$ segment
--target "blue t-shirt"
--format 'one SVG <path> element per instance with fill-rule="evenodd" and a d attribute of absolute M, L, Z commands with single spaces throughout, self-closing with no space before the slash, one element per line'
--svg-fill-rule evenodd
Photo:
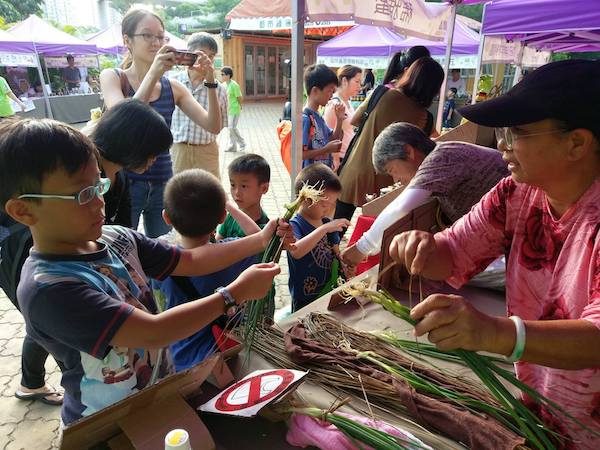
<path fill-rule="evenodd" d="M 178 264 L 180 252 L 177 248 L 146 237 L 132 230 L 118 226 L 105 226 L 96 252 L 83 255 L 47 255 L 32 251 L 23 266 L 17 297 L 25 320 L 27 333 L 64 365 L 61 384 L 66 389 L 61 413 L 63 422 L 68 424 L 117 402 L 147 385 L 151 379 L 156 363 L 160 361 L 157 373 L 159 378 L 173 372 L 167 349 L 139 349 L 110 346 L 111 340 L 134 309 L 138 308 L 151 313 L 157 313 L 157 306 L 146 277 L 161 279 L 170 274 Z"/>
<path fill-rule="evenodd" d="M 244 259 L 220 271 L 207 275 L 188 278 L 198 293 L 194 298 L 189 298 L 175 282 L 172 277 L 168 277 L 161 281 L 152 280 L 153 289 L 158 301 L 164 300 L 167 309 L 213 294 L 218 287 L 226 286 L 232 282 L 247 268 L 259 261 L 255 255 Z M 208 325 L 201 330 L 189 337 L 170 345 L 171 353 L 176 371 L 184 370 L 197 364 L 214 352 L 215 348 L 215 340 L 212 334 L 211 325 Z"/>
<path fill-rule="evenodd" d="M 335 257 L 332 247 L 340 243 L 340 233 L 329 233 L 320 240 L 314 248 L 300 259 L 294 259 L 288 252 L 289 278 L 288 284 L 292 300 L 292 312 L 295 312 L 318 298 L 319 294 L 330 279 L 332 270 L 332 263 Z M 297 241 L 317 229 L 298 213 L 289 222 Z M 323 223 L 327 223 L 328 219 L 323 219 Z"/>
<path fill-rule="evenodd" d="M 306 146 L 308 150 L 323 148 L 329 141 L 333 131 L 326 123 L 321 115 L 317 112 L 307 107 L 303 111 L 303 146 Z M 308 166 L 316 162 L 325 163 L 329 168 L 333 167 L 333 159 L 331 154 L 319 156 L 317 159 L 303 159 L 303 168 Z"/>

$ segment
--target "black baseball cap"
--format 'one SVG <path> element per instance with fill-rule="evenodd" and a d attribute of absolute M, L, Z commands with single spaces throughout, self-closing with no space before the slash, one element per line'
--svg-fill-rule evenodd
<path fill-rule="evenodd" d="M 498 97 L 475 104 L 459 108 L 459 112 L 468 120 L 484 126 L 495 127 L 508 127 L 528 124 L 546 119 L 555 119 L 563 121 L 574 128 L 585 128 L 597 132 L 600 127 L 600 61 L 575 59 L 553 62 L 542 66 L 526 76 L 507 93 Z"/>

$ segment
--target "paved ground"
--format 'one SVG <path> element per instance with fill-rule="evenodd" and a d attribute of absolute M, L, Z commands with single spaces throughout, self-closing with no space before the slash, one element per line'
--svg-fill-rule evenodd
<path fill-rule="evenodd" d="M 59 408 L 48 406 L 38 402 L 22 401 L 15 398 L 14 393 L 20 381 L 20 355 L 24 329 L 22 318 L 0 289 L 0 449 L 52 449 L 56 439 L 59 422 Z M 276 134 L 276 126 L 282 110 L 282 103 L 254 103 L 245 106 L 240 122 L 240 131 L 247 141 L 247 151 L 258 153 L 265 157 L 271 166 L 271 187 L 264 199 L 263 206 L 269 217 L 277 217 L 283 210 L 284 204 L 290 200 L 290 185 L 289 176 L 279 157 L 279 141 Z M 282 274 L 276 278 L 277 291 L 276 306 L 279 310 L 289 304 L 289 292 L 287 286 L 287 263 L 284 255 L 282 259 Z M 60 372 L 50 357 L 47 364 L 50 384 L 59 385 Z M 221 168 L 225 187 L 228 186 L 226 166 L 238 153 L 222 153 Z M 218 138 L 222 149 L 226 147 L 228 140 L 227 130 Z"/>

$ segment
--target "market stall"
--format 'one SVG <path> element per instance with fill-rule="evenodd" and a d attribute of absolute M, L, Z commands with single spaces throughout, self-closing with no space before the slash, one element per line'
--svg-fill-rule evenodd
<path fill-rule="evenodd" d="M 404 0 L 401 5 L 372 0 L 357 2 L 322 2 L 318 0 L 296 0 L 292 2 L 278 0 L 268 3 L 251 0 L 243 0 L 225 16 L 230 21 L 235 18 L 256 17 L 267 18 L 275 16 L 280 17 L 291 17 L 292 41 L 291 59 L 292 63 L 292 93 L 291 97 L 292 109 L 292 164 L 291 176 L 292 184 L 301 166 L 301 116 L 303 99 L 302 80 L 303 72 L 304 28 L 307 21 L 343 21 L 352 20 L 356 23 L 389 28 L 406 35 L 442 41 L 445 35 L 452 35 L 453 27 L 447 27 L 451 17 L 455 10 L 443 4 L 426 3 L 421 0 Z M 294 192 L 293 185 L 290 192 Z"/>
<path fill-rule="evenodd" d="M 42 71 L 38 55 L 36 53 L 34 45 L 29 41 L 20 39 L 0 29 L 0 66 L 18 68 L 24 68 L 26 74 L 27 68 L 36 68 L 39 79 L 43 82 L 44 77 Z M 42 95 L 43 99 L 37 103 L 50 111 L 48 95 L 46 90 L 42 89 Z M 52 117 L 51 112 L 48 117 Z M 37 107 L 35 104 L 31 106 Z"/>
<path fill-rule="evenodd" d="M 8 33 L 14 38 L 28 43 L 37 55 L 49 59 L 46 63 L 46 77 L 40 74 L 43 85 L 52 83 L 48 78 L 48 67 L 56 66 L 63 67 L 67 65 L 65 55 L 74 55 L 76 67 L 84 64 L 88 65 L 93 64 L 97 67 L 97 56 L 98 51 L 96 46 L 55 28 L 37 16 L 33 15 L 9 29 Z M 43 106 L 38 98 L 33 100 L 36 109 L 25 114 L 25 116 L 40 117 L 52 117 L 57 120 L 69 123 L 86 122 L 90 116 L 89 110 L 101 106 L 101 101 L 98 94 L 73 92 L 71 96 L 65 95 L 55 95 L 59 92 L 53 92 Z M 93 55 L 92 62 L 83 57 Z"/>
<path fill-rule="evenodd" d="M 485 4 L 476 77 L 479 77 L 481 63 L 488 41 L 492 41 L 495 50 L 488 50 L 498 55 L 514 54 L 513 63 L 519 67 L 538 67 L 549 61 L 552 52 L 587 52 L 600 50 L 600 9 L 591 7 L 587 0 L 575 0 L 567 2 L 563 0 L 544 0 L 542 5 L 539 0 L 494 0 Z M 465 3 L 484 3 L 480 0 L 465 0 Z"/>
<path fill-rule="evenodd" d="M 446 42 L 435 41 L 412 37 L 406 37 L 389 29 L 367 25 L 356 25 L 350 30 L 328 41 L 321 44 L 317 47 L 317 62 L 336 67 L 346 64 L 357 65 L 364 68 L 381 69 L 386 69 L 390 59 L 397 51 L 404 51 L 416 45 L 422 45 L 427 47 L 434 58 L 443 61 L 446 49 Z M 450 68 L 474 68 L 475 64 L 479 40 L 479 35 L 463 23 L 459 16 L 455 32 L 453 47 L 453 56 L 450 64 Z"/>
<path fill-rule="evenodd" d="M 100 94 L 96 93 L 90 94 L 75 94 L 60 96 L 49 96 L 50 109 L 47 108 L 43 98 L 36 98 L 30 99 L 36 109 L 18 114 L 22 117 L 33 118 L 43 118 L 50 117 L 50 111 L 52 111 L 52 117 L 57 120 L 71 124 L 85 122 L 90 119 L 90 110 L 102 106 L 103 102 Z"/>
<path fill-rule="evenodd" d="M 445 62 L 447 46 L 447 36 L 443 42 L 414 37 L 405 37 L 387 28 L 364 25 L 356 25 L 350 30 L 322 44 L 317 47 L 317 62 L 333 67 L 339 67 L 345 64 L 352 64 L 363 68 L 386 69 L 390 59 L 394 53 L 419 45 L 427 47 L 431 53 L 432 57 L 443 65 Z M 452 47 L 452 55 L 449 66 L 452 69 L 472 69 L 476 66 L 479 35 L 467 26 L 460 16 L 456 23 Z M 429 109 L 435 118 L 438 111 L 439 101 L 435 101 Z M 453 126 L 460 124 L 461 116 L 457 113 L 453 115 Z M 464 105 L 465 99 L 455 99 L 458 107 Z"/>
<path fill-rule="evenodd" d="M 206 377 L 206 373 L 196 382 L 179 383 L 179 388 L 158 385 L 151 388 L 152 395 L 143 396 L 139 393 L 106 410 L 101 411 L 66 429 L 64 447 L 68 449 L 100 442 L 99 436 L 110 436 L 111 444 L 121 446 L 112 448 L 128 448 L 125 443 L 143 441 L 146 448 L 157 448 L 162 444 L 164 437 L 163 429 L 185 427 L 193 443 L 200 435 L 203 439 L 202 445 L 192 447 L 201 450 L 212 448 L 210 441 L 214 440 L 217 448 L 265 448 L 288 449 L 299 448 L 286 443 L 287 425 L 281 421 L 273 421 L 273 414 L 263 415 L 251 418 L 196 412 L 202 422 L 193 423 L 194 409 L 222 390 L 208 383 L 202 383 Z M 340 324 L 365 332 L 390 329 L 395 330 L 398 336 L 412 339 L 411 326 L 391 314 L 375 303 L 359 304 L 353 301 L 329 310 L 330 298 L 344 287 L 319 299 L 275 326 L 275 330 L 286 330 L 312 313 L 327 314 Z M 354 397 L 352 402 L 339 409 L 346 413 L 369 416 L 369 410 L 387 422 L 408 431 L 434 448 L 440 448 L 460 450 L 466 448 L 463 444 L 417 424 L 410 414 L 399 415 L 385 412 L 368 391 Z M 257 337 L 256 348 L 247 359 L 244 353 L 230 359 L 228 365 L 237 381 L 247 374 L 260 369 L 308 369 L 291 362 L 287 366 L 274 362 L 273 357 L 283 352 L 283 344 L 276 331 L 267 343 L 262 337 Z M 320 381 L 309 373 L 308 378 L 298 388 L 296 392 L 300 399 L 320 408 L 328 409 L 345 394 Z M 501 314 L 505 308 L 503 296 L 483 289 L 467 288 L 460 292 L 472 300 L 482 311 L 490 314 Z M 475 376 L 461 365 L 440 361 L 435 361 L 442 367 L 468 379 L 473 389 L 481 385 Z M 355 282 L 377 276 L 378 267 L 351 281 Z M 187 400 L 178 409 L 174 409 L 179 400 L 178 392 L 183 393 Z M 406 292 L 399 298 L 407 306 L 416 299 L 410 300 Z M 150 411 L 160 411 L 164 413 L 160 420 Z M 484 435 L 488 430 L 480 429 L 472 433 Z M 245 402 L 241 398 L 238 403 L 241 408 Z M 189 409 L 182 410 L 185 405 L 193 407 Z M 197 367 L 191 370 L 198 372 L 201 368 Z M 364 401 L 365 397 L 370 400 L 369 405 Z M 179 374 L 172 378 L 180 377 L 185 375 Z"/>

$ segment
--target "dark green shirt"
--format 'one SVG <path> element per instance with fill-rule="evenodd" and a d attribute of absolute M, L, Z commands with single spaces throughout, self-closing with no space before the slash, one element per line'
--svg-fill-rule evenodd
<path fill-rule="evenodd" d="M 228 213 L 224 222 L 217 228 L 217 232 L 222 238 L 241 237 L 245 237 L 246 235 L 240 226 L 234 218 Z M 261 208 L 261 215 L 257 221 L 256 219 L 256 223 L 261 229 L 265 227 L 269 221 L 269 219 L 265 212 Z"/>

